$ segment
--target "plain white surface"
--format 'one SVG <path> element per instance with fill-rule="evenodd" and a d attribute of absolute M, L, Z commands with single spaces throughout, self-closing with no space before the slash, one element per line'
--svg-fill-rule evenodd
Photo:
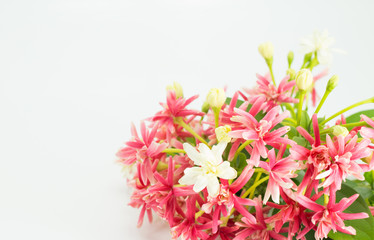
<path fill-rule="evenodd" d="M 335 55 L 330 72 L 340 75 L 341 81 L 321 112 L 335 111 L 352 103 L 373 96 L 374 18 L 374 1 L 284 1 L 142 0 L 77 0 L 13 1 L 1 0 L 0 5 L 0 225 L 0 239 L 88 239 L 92 240 L 109 239 L 169 239 L 168 231 L 161 222 L 137 230 L 136 226 L 139 210 L 128 207 L 129 195 L 118 165 L 114 164 L 114 153 L 130 136 L 130 121 L 138 123 L 140 119 L 150 116 L 160 109 L 158 103 L 165 100 L 165 86 L 176 80 L 183 85 L 186 97 L 197 93 L 202 96 L 194 106 L 199 106 L 210 88 L 228 86 L 229 93 L 244 86 L 253 86 L 256 72 L 264 73 L 267 67 L 257 51 L 258 43 L 270 40 L 275 44 L 274 66 L 277 79 L 281 78 L 286 68 L 286 55 L 289 50 L 294 50 L 298 64 L 302 58 L 297 52 L 299 40 L 317 29 L 327 29 L 336 40 L 336 47 L 347 51 L 348 55 Z M 321 95 L 326 83 L 321 82 L 318 86 Z"/>

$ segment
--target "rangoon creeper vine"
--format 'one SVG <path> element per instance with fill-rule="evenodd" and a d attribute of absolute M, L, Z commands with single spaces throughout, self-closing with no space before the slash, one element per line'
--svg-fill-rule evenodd
<path fill-rule="evenodd" d="M 327 83 L 326 90 L 320 101 L 315 88 L 316 82 L 329 74 L 324 70 L 314 74 L 314 67 L 331 60 L 331 50 L 332 38 L 325 33 L 315 32 L 312 38 L 304 40 L 302 44 L 305 51 L 304 61 L 298 72 L 292 67 L 294 55 L 291 51 L 287 58 L 289 67 L 284 78 L 278 82 L 273 73 L 273 45 L 269 42 L 260 45 L 258 49 L 269 69 L 269 74 L 259 75 L 256 86 L 238 91 L 229 99 L 221 87 L 210 90 L 201 111 L 188 109 L 188 105 L 199 96 L 185 98 L 182 87 L 176 83 L 167 87 L 167 98 L 160 111 L 140 124 L 140 135 L 132 125 L 132 138 L 117 153 L 118 160 L 124 167 L 129 184 L 133 189 L 130 206 L 141 209 L 138 224 L 142 225 L 146 213 L 150 222 L 154 212 L 170 224 L 172 239 L 232 239 L 236 240 L 255 239 L 349 239 L 353 234 L 359 239 L 374 239 L 374 222 L 372 213 L 374 202 L 374 162 L 373 158 L 374 126 L 374 110 L 369 110 L 345 117 L 346 112 L 360 105 L 374 103 L 374 97 L 361 101 L 325 117 L 318 113 L 338 82 L 338 76 L 332 76 Z M 315 107 L 315 112 L 309 107 L 309 102 Z"/>

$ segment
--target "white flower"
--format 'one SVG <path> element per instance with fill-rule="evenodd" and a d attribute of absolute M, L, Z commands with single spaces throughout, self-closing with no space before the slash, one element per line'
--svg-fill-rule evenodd
<path fill-rule="evenodd" d="M 312 52 L 317 52 L 317 58 L 319 62 L 319 63 L 327 65 L 331 64 L 332 56 L 331 51 L 337 52 L 341 52 L 342 53 L 343 51 L 336 49 L 331 48 L 331 45 L 335 42 L 334 38 L 330 37 L 327 30 L 326 30 L 322 32 L 316 31 L 310 36 L 301 40 L 301 50 L 304 54 Z"/>
<path fill-rule="evenodd" d="M 184 143 L 183 147 L 187 154 L 190 159 L 194 161 L 195 165 L 199 166 L 185 169 L 184 172 L 185 175 L 178 182 L 183 185 L 194 185 L 193 190 L 196 192 L 201 192 L 206 186 L 208 191 L 209 196 L 214 197 L 218 195 L 220 186 L 218 179 L 218 177 L 224 179 L 232 179 L 236 178 L 237 174 L 236 170 L 230 166 L 230 162 L 222 160 L 222 155 L 227 145 L 227 142 L 222 142 L 216 145 L 211 149 L 206 145 L 201 143 L 198 147 L 199 152 L 192 146 L 188 143 Z"/>

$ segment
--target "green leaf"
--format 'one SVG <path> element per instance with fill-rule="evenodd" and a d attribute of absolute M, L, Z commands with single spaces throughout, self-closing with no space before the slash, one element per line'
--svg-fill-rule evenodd
<path fill-rule="evenodd" d="M 238 108 L 244 103 L 244 101 L 239 99 L 238 99 L 235 107 Z M 232 98 L 228 98 L 230 97 L 226 98 L 225 104 L 226 103 L 228 106 L 231 102 Z"/>
<path fill-rule="evenodd" d="M 374 239 L 374 219 L 364 199 L 360 195 L 353 204 L 343 212 L 350 213 L 355 213 L 366 212 L 370 217 L 363 219 L 352 220 L 348 220 L 344 221 L 346 226 L 352 226 L 356 231 L 356 235 L 350 235 L 339 232 L 334 233 L 332 230 L 328 235 L 329 237 L 336 240 L 370 240 Z M 354 189 L 343 183 L 341 190 L 336 193 L 337 202 L 344 197 L 349 197 L 357 193 Z"/>
<path fill-rule="evenodd" d="M 346 118 L 346 122 L 349 123 L 359 122 L 361 119 L 361 117 L 360 117 L 362 114 L 367 116 L 371 118 L 372 117 L 374 117 L 374 109 L 370 109 L 372 110 L 367 110 L 361 111 L 349 116 L 349 117 Z M 353 128 L 351 127 L 352 128 L 347 128 L 350 130 Z"/>
<path fill-rule="evenodd" d="M 297 144 L 301 146 L 306 147 L 308 143 L 306 139 L 304 137 L 300 137 L 296 136 L 291 139 L 297 143 Z"/>
<path fill-rule="evenodd" d="M 302 111 L 301 116 L 300 124 L 303 128 L 309 132 L 310 128 L 309 126 L 310 120 L 310 118 L 307 112 L 306 111 Z"/>
<path fill-rule="evenodd" d="M 374 172 L 372 171 L 368 171 L 370 172 L 365 172 L 364 175 L 366 182 L 368 182 L 371 188 L 374 189 L 374 178 L 373 174 Z"/>
<path fill-rule="evenodd" d="M 291 126 L 290 125 L 290 130 L 287 134 L 290 139 L 293 139 L 296 135 L 297 137 L 298 133 L 295 127 Z"/>
<path fill-rule="evenodd" d="M 237 170 L 238 174 L 238 177 L 242 171 L 247 164 L 246 160 L 247 158 L 246 154 L 245 154 L 241 152 L 242 153 L 239 153 L 237 158 L 232 161 L 230 165 Z"/>

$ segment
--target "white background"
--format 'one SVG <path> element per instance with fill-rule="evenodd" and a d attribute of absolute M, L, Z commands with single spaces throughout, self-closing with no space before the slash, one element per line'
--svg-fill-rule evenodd
<path fill-rule="evenodd" d="M 256 50 L 259 43 L 271 40 L 275 47 L 274 67 L 277 79 L 283 76 L 286 69 L 286 53 L 292 49 L 299 65 L 301 57 L 298 53 L 300 38 L 310 34 L 316 29 L 327 29 L 336 40 L 335 47 L 345 50 L 348 55 L 335 55 L 330 76 L 335 73 L 340 76 L 341 82 L 322 109 L 322 113 L 336 111 L 354 102 L 373 96 L 374 22 L 374 1 L 284 1 L 142 0 L 70 0 L 60 1 L 52 0 L 38 1 L 0 0 L 0 239 L 88 239 L 92 240 L 107 239 L 113 240 L 136 239 L 170 239 L 168 231 L 162 223 L 146 224 L 140 229 L 136 228 L 139 210 L 130 208 L 128 190 L 114 156 L 121 144 L 130 138 L 130 121 L 136 123 L 160 110 L 158 102 L 165 101 L 165 86 L 176 80 L 184 86 L 185 96 L 202 95 L 194 106 L 201 105 L 209 88 L 227 85 L 229 94 L 244 86 L 254 86 L 255 73 L 266 73 L 266 65 Z M 326 80 L 317 85 L 322 96 Z"/>

